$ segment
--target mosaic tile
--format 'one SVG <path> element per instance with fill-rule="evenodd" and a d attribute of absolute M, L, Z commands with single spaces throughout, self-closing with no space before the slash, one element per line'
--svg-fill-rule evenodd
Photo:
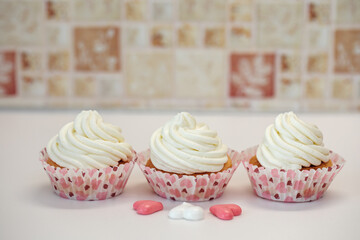
<path fill-rule="evenodd" d="M 199 33 L 198 27 L 193 25 L 188 24 L 184 24 L 179 27 L 177 31 L 178 37 L 178 45 L 182 47 L 194 47 L 198 45 Z"/>
<path fill-rule="evenodd" d="M 127 93 L 128 97 L 149 98 L 163 98 L 172 96 L 173 92 L 172 80 L 173 72 L 173 55 L 169 53 L 160 53 L 154 52 L 152 53 L 144 52 L 127 54 L 126 59 L 127 65 L 126 63 L 125 77 Z"/>
<path fill-rule="evenodd" d="M 330 3 L 326 3 L 320 2 L 321 3 L 315 2 L 311 2 L 308 6 L 308 20 L 312 23 L 324 24 L 328 24 L 330 21 Z"/>
<path fill-rule="evenodd" d="M 22 70 L 26 71 L 30 70 L 42 70 L 43 68 L 42 59 L 43 61 L 42 55 L 40 52 L 36 51 L 25 51 L 21 53 L 21 66 Z"/>
<path fill-rule="evenodd" d="M 68 95 L 69 84 L 69 80 L 67 76 L 59 75 L 56 75 L 48 77 L 48 88 L 47 90 L 48 96 L 55 97 L 64 97 Z"/>
<path fill-rule="evenodd" d="M 327 53 L 320 53 L 318 54 L 313 54 L 309 55 L 307 64 L 307 68 L 308 72 L 313 73 L 326 73 L 328 69 L 328 57 Z"/>
<path fill-rule="evenodd" d="M 204 45 L 208 47 L 224 47 L 226 42 L 225 37 L 225 28 L 223 27 L 210 27 L 205 29 L 204 41 Z"/>
<path fill-rule="evenodd" d="M 224 66 L 225 58 L 222 51 L 204 51 L 194 52 L 189 50 L 187 51 L 178 51 L 176 54 L 176 66 L 175 89 L 177 97 L 186 98 L 219 98 L 225 95 L 225 83 L 226 81 L 224 77 L 225 65 Z"/>
<path fill-rule="evenodd" d="M 5 96 L 13 96 L 17 93 L 16 80 L 16 56 L 15 52 L 9 52 L 0 52 L 0 97 Z"/>
<path fill-rule="evenodd" d="M 94 97 L 96 93 L 96 82 L 93 76 L 76 76 L 74 80 L 74 95 L 78 97 Z"/>
<path fill-rule="evenodd" d="M 252 36 L 251 29 L 248 27 L 242 27 L 238 26 L 240 27 L 232 27 L 230 31 L 230 46 L 234 49 L 240 49 L 247 48 L 252 45 Z"/>
<path fill-rule="evenodd" d="M 338 79 L 334 79 L 332 85 L 332 97 L 338 99 L 350 99 L 353 97 L 353 93 L 354 85 L 352 80 L 347 78 L 342 78 L 340 79 L 336 78 Z"/>
<path fill-rule="evenodd" d="M 299 78 L 289 78 L 283 77 L 280 82 L 279 96 L 288 99 L 299 99 L 301 96 L 301 82 Z"/>
<path fill-rule="evenodd" d="M 143 21 L 147 19 L 147 1 L 143 0 L 129 0 L 131 1 L 126 1 L 125 3 L 126 19 L 132 21 Z"/>
<path fill-rule="evenodd" d="M 100 76 L 102 77 L 98 77 L 99 89 L 99 95 L 105 98 L 114 97 L 118 97 L 122 95 L 122 90 L 123 92 L 122 85 L 122 79 L 119 77 L 121 76 Z"/>
<path fill-rule="evenodd" d="M 219 109 L 235 108 L 245 111 L 280 111 L 292 108 L 308 111 L 322 110 L 333 111 L 360 111 L 360 1 L 354 0 L 132 0 L 0 0 L 0 90 L 1 106 L 37 107 L 45 105 L 53 107 L 73 107 L 82 108 L 86 106 L 156 109 L 160 108 Z"/>
<path fill-rule="evenodd" d="M 152 13 L 153 17 L 152 18 L 156 21 L 168 21 L 173 20 L 174 16 L 174 4 L 171 0 L 170 2 L 153 2 L 153 6 Z"/>
<path fill-rule="evenodd" d="M 117 20 L 121 18 L 121 0 L 101 0 L 103 1 L 95 0 L 75 0 L 73 4 L 74 6 L 74 19 L 79 20 L 85 20 L 89 21 L 100 20 Z"/>
<path fill-rule="evenodd" d="M 235 53 L 231 55 L 230 62 L 230 97 L 261 98 L 268 98 L 274 96 L 275 67 L 275 54 L 237 54 Z"/>
<path fill-rule="evenodd" d="M 259 21 L 258 24 L 258 44 L 262 47 L 274 47 L 295 48 L 301 46 L 301 37 L 303 33 L 302 22 L 303 17 L 302 14 L 302 4 L 299 2 L 290 2 L 274 3 L 260 2 L 258 9 L 257 7 Z"/>
<path fill-rule="evenodd" d="M 317 110 L 319 111 L 323 111 L 325 108 L 327 111 L 338 112 L 352 112 L 354 108 L 354 103 L 353 105 L 352 101 L 346 100 L 346 101 L 338 99 L 336 99 L 332 101 L 325 101 L 325 102 L 324 106 L 320 106 Z"/>
<path fill-rule="evenodd" d="M 330 34 L 330 32 L 328 28 L 324 27 L 321 27 L 317 28 L 309 28 L 308 33 L 308 45 L 310 49 L 318 49 L 327 50 L 329 46 Z"/>
<path fill-rule="evenodd" d="M 115 71 L 120 70 L 120 62 L 119 51 L 120 53 L 119 29 L 115 27 L 81 27 L 83 28 L 77 27 L 74 31 L 74 40 L 75 66 L 76 70 L 83 71 Z"/>
<path fill-rule="evenodd" d="M 318 112 L 322 112 L 325 110 L 329 112 L 352 112 L 355 108 L 355 104 L 352 103 L 352 101 L 347 101 L 339 99 L 329 100 L 318 99 L 314 99 L 312 100 L 306 101 L 304 102 L 304 106 L 302 107 L 305 111 Z"/>
<path fill-rule="evenodd" d="M 148 30 L 147 26 L 143 25 L 138 25 L 140 26 L 129 26 L 125 29 L 126 33 L 124 34 L 126 46 L 131 47 L 144 47 L 149 45 L 149 37 Z"/>
<path fill-rule="evenodd" d="M 336 2 L 336 15 L 337 17 L 336 22 L 339 24 L 351 24 L 359 26 L 360 20 L 360 1 L 356 0 L 339 0 L 337 1 Z"/>
<path fill-rule="evenodd" d="M 30 97 L 41 97 L 45 95 L 46 89 L 45 83 L 43 78 L 41 76 L 37 75 L 25 75 L 21 77 L 22 85 L 21 83 L 22 94 L 23 96 Z"/>
<path fill-rule="evenodd" d="M 46 16 L 48 20 L 68 20 L 69 18 L 69 10 L 70 12 L 69 2 L 65 1 L 46 1 Z"/>
<path fill-rule="evenodd" d="M 185 21 L 209 21 L 214 22 L 225 21 L 226 7 L 226 1 L 220 0 L 180 0 L 179 3 L 179 16 L 180 20 Z"/>
<path fill-rule="evenodd" d="M 252 21 L 253 16 L 253 10 L 254 6 L 252 4 L 252 0 L 238 0 L 230 3 L 229 17 L 231 21 L 248 22 Z"/>
<path fill-rule="evenodd" d="M 69 52 L 67 51 L 59 51 L 55 52 L 49 52 L 48 55 L 48 69 L 51 71 L 68 71 L 70 67 L 69 66 L 70 63 L 68 62 L 70 61 L 69 56 Z"/>
<path fill-rule="evenodd" d="M 250 102 L 250 107 L 248 108 L 252 110 L 249 111 L 268 112 L 280 112 L 289 111 L 289 109 L 296 112 L 301 110 L 300 106 L 299 101 L 292 99 L 286 99 L 286 101 L 285 102 L 283 98 L 278 99 L 272 98 L 274 99 L 257 99 Z"/>
<path fill-rule="evenodd" d="M 252 108 L 251 101 L 249 99 L 245 99 L 235 98 L 230 101 L 230 106 L 237 109 L 242 110 L 250 110 Z"/>
<path fill-rule="evenodd" d="M 70 26 L 66 24 L 61 24 L 57 25 L 51 25 L 46 27 L 46 40 L 48 45 L 55 46 L 61 46 L 65 47 L 70 46 L 70 39 L 71 41 L 70 34 Z"/>
<path fill-rule="evenodd" d="M 325 84 L 324 79 L 316 77 L 314 77 L 306 80 L 305 91 L 305 96 L 310 99 L 316 99 L 323 98 L 324 96 L 325 88 Z"/>
<path fill-rule="evenodd" d="M 335 42 L 334 46 L 335 58 L 335 72 L 340 73 L 360 73 L 360 30 L 337 30 L 335 33 Z"/>
<path fill-rule="evenodd" d="M 173 45 L 173 27 L 170 25 L 156 25 L 158 26 L 154 26 L 151 31 L 151 42 L 153 46 L 158 47 L 169 47 Z"/>
<path fill-rule="evenodd" d="M 285 54 L 285 53 L 281 55 L 281 71 L 284 73 L 299 73 L 301 69 L 301 65 L 300 56 L 299 54 Z"/>
<path fill-rule="evenodd" d="M 311 112 L 319 111 L 325 109 L 329 109 L 329 107 L 331 107 L 336 108 L 335 104 L 328 101 L 324 101 L 323 99 L 306 99 L 306 101 L 303 101 L 303 104 L 302 109 L 306 111 L 313 111 Z"/>
<path fill-rule="evenodd" d="M 24 1 L 18 2 L 4 1 L 0 1 L 0 32 L 5 34 L 0 34 L 0 46 L 7 45 L 13 46 L 14 45 L 25 45 L 29 46 L 34 45 L 42 45 L 41 30 L 41 18 L 38 16 L 41 16 L 41 2 L 35 1 L 28 2 Z"/>

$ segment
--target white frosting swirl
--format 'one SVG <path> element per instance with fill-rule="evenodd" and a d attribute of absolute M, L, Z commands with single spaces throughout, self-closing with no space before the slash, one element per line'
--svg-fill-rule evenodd
<path fill-rule="evenodd" d="M 53 137 L 47 144 L 47 152 L 51 160 L 58 164 L 60 166 L 68 168 L 95 168 L 99 169 L 110 166 L 116 166 L 120 160 L 127 161 L 133 155 L 131 146 L 127 143 L 125 143 L 119 127 L 106 123 L 104 123 L 102 118 L 97 111 L 93 111 L 83 111 L 77 115 L 75 121 L 67 124 L 60 130 L 59 134 Z"/>
<path fill-rule="evenodd" d="M 327 162 L 329 159 L 329 150 L 324 147 L 322 134 L 317 126 L 304 122 L 297 117 L 293 112 L 286 112 L 288 113 L 279 114 L 276 118 L 275 123 L 267 127 L 262 144 L 258 147 L 256 155 L 258 160 L 263 167 L 270 168 L 293 169 L 300 169 L 303 167 L 308 167 L 311 165 L 317 166 L 321 164 L 321 162 Z"/>
<path fill-rule="evenodd" d="M 216 131 L 210 130 L 206 124 L 202 123 L 197 123 L 194 117 L 184 111 L 175 116 L 172 120 L 166 123 L 164 127 L 160 128 L 153 133 L 150 143 L 151 156 L 151 160 L 155 167 L 162 170 L 170 172 L 188 174 L 207 172 L 216 172 L 221 170 L 228 159 L 227 156 L 227 146 L 224 145 L 219 138 Z"/>

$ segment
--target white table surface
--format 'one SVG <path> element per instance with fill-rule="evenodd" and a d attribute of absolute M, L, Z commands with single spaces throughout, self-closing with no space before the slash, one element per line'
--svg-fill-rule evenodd
<path fill-rule="evenodd" d="M 39 151 L 47 142 L 65 124 L 73 119 L 79 111 L 22 111 L 0 110 L 0 177 L 1 183 L 0 214 L 0 239 L 186 239 L 342 239 L 360 239 L 360 114 L 297 114 L 304 120 L 317 124 L 324 134 L 325 145 L 345 158 L 347 162 L 322 199 L 308 203 L 279 203 L 258 198 L 253 194 L 245 169 L 240 165 L 221 198 L 208 202 L 196 203 L 206 210 L 205 220 L 194 222 L 167 219 L 168 210 L 181 203 L 161 198 L 153 192 L 136 165 L 124 191 L 120 196 L 105 201 L 85 202 L 63 199 L 53 193 L 49 180 L 38 159 Z M 196 118 L 207 123 L 211 128 L 216 130 L 225 143 L 231 148 L 241 150 L 259 143 L 262 139 L 266 126 L 274 121 L 275 113 L 260 114 L 214 113 L 195 112 Z M 154 112 L 108 111 L 99 111 L 106 121 L 120 126 L 127 141 L 138 151 L 147 149 L 149 139 L 153 131 L 173 116 L 176 112 Z M 230 221 L 222 221 L 211 215 L 208 210 L 212 204 L 235 203 L 242 207 L 244 213 Z M 149 216 L 137 215 L 131 206 L 135 201 L 144 199 L 158 200 L 164 204 L 164 210 Z"/>

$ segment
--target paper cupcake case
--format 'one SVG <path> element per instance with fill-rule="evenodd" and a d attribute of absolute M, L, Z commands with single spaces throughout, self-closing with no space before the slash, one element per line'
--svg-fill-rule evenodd
<path fill-rule="evenodd" d="M 177 201 L 205 201 L 219 198 L 223 193 L 234 172 L 240 163 L 240 154 L 233 150 L 229 150 L 228 154 L 232 161 L 232 167 L 221 172 L 201 175 L 191 176 L 165 173 L 152 168 L 146 167 L 146 163 L 150 157 L 150 150 L 138 153 L 137 162 L 140 168 L 148 182 L 153 189 L 155 193 L 164 198 L 171 199 Z"/>
<path fill-rule="evenodd" d="M 79 169 L 55 168 L 47 163 L 48 155 L 45 147 L 40 153 L 40 160 L 44 169 L 49 177 L 53 189 L 56 194 L 63 198 L 78 200 L 104 200 L 118 195 L 122 193 L 125 186 L 134 166 L 136 160 L 136 156 L 128 162 L 114 167 L 109 167 L 101 169 Z"/>
<path fill-rule="evenodd" d="M 241 154 L 241 160 L 248 173 L 251 184 L 254 191 L 259 197 L 274 201 L 291 202 L 302 202 L 313 201 L 321 198 L 330 185 L 334 178 L 342 168 L 345 162 L 345 160 L 339 155 L 331 151 L 330 156 L 333 166 L 331 167 L 314 170 L 314 169 L 301 171 L 297 170 L 271 169 L 256 166 L 249 163 L 250 159 L 256 154 L 257 146 L 245 150 Z"/>

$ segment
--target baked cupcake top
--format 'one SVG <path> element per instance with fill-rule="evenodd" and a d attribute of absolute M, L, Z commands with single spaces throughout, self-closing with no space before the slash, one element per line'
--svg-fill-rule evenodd
<path fill-rule="evenodd" d="M 69 123 L 62 127 L 58 134 L 49 141 L 46 148 L 50 159 L 60 166 L 68 168 L 78 168 L 82 169 L 87 168 L 95 168 L 100 169 L 105 167 L 118 165 L 119 161 L 128 161 L 133 154 L 132 148 L 128 143 L 124 142 L 124 138 L 121 133 L 121 129 L 118 127 L 108 123 L 104 123 L 102 118 L 97 111 L 88 110 L 90 111 L 83 111 L 79 114 L 77 116 L 74 121 Z"/>
<path fill-rule="evenodd" d="M 164 171 L 182 174 L 190 174 L 206 172 L 215 172 L 220 171 L 228 160 L 227 153 L 227 146 L 223 144 L 218 136 L 216 131 L 211 130 L 205 123 L 198 123 L 193 116 L 186 112 L 181 112 L 163 126 L 155 131 L 151 137 L 150 146 L 151 153 L 150 156 L 152 162 L 155 167 Z"/>
<path fill-rule="evenodd" d="M 323 135 L 316 125 L 306 123 L 301 120 L 292 112 L 288 112 L 286 113 L 280 114 L 276 117 L 275 122 L 267 127 L 263 141 L 259 146 L 257 150 L 256 156 L 261 165 L 267 168 L 296 169 L 301 169 L 302 167 L 317 166 L 324 162 L 329 161 L 329 150 L 323 146 Z"/>

